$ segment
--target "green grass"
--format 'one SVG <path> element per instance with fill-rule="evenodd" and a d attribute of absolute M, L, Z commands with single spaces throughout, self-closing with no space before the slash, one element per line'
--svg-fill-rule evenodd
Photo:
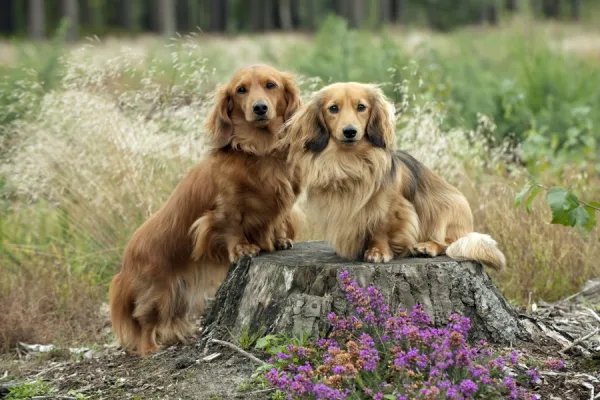
<path fill-rule="evenodd" d="M 101 304 L 106 301 L 108 281 L 118 269 L 123 250 L 133 231 L 164 202 L 185 171 L 197 161 L 203 150 L 201 126 L 211 105 L 209 92 L 240 66 L 262 60 L 297 73 L 305 96 L 333 80 L 377 81 L 404 112 L 398 124 L 399 143 L 460 188 L 471 202 L 478 230 L 492 234 L 508 257 L 510 269 L 493 277 L 510 300 L 525 302 L 531 293 L 534 299 L 554 300 L 576 291 L 585 280 L 599 275 L 598 228 L 588 234 L 548 224 L 548 212 L 535 201 L 532 214 L 512 209 L 513 196 L 530 176 L 547 185 L 572 186 L 580 198 L 600 201 L 600 54 L 582 54 L 558 50 L 562 38 L 574 30 L 569 26 L 532 25 L 528 20 L 495 29 L 467 28 L 445 35 L 391 29 L 381 33 L 349 31 L 342 21 L 330 18 L 314 38 L 298 35 L 271 35 L 226 39 L 203 36 L 172 42 L 146 38 L 137 42 L 99 43 L 90 48 L 64 47 L 60 40 L 41 45 L 15 41 L 16 57 L 0 69 L 0 219 L 0 342 L 7 348 L 19 340 L 33 342 L 103 341 Z M 246 329 L 235 340 L 244 348 L 251 348 L 261 336 Z M 598 33 L 582 31 L 594 41 Z M 301 239 L 315 239 L 314 233 Z"/>
<path fill-rule="evenodd" d="M 40 396 L 49 395 L 53 388 L 42 381 L 37 380 L 32 382 L 26 382 L 13 387 L 9 389 L 9 393 L 6 398 L 8 400 L 19 400 L 30 399 L 35 396 Z"/>

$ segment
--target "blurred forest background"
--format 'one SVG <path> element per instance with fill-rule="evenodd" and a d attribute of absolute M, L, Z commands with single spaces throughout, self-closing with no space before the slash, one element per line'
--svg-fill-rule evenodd
<path fill-rule="evenodd" d="M 397 143 L 455 185 L 467 196 L 474 213 L 477 231 L 491 234 L 507 256 L 507 270 L 490 273 L 508 299 L 525 307 L 538 300 L 554 301 L 579 290 L 587 279 L 600 277 L 600 232 L 593 209 L 600 206 L 600 0 L 123 0 L 3 0 L 0 4 L 0 350 L 11 350 L 18 341 L 33 343 L 86 343 L 112 340 L 106 308 L 108 282 L 119 268 L 123 250 L 135 229 L 164 203 L 181 177 L 204 155 L 203 124 L 212 104 L 212 92 L 239 67 L 260 61 L 294 73 L 305 97 L 330 82 L 355 80 L 380 84 L 398 110 Z M 555 225 L 542 186 L 531 188 L 538 198 L 524 197 L 522 207 L 514 208 L 515 197 L 529 180 L 547 187 L 569 187 L 583 202 L 565 194 L 556 202 L 566 222 L 577 222 L 577 228 Z M 307 223 L 299 240 L 321 238 Z"/>
<path fill-rule="evenodd" d="M 465 25 L 482 23 L 497 24 L 501 15 L 506 12 L 517 12 L 528 7 L 536 17 L 579 21 L 583 17 L 589 19 L 589 10 L 598 4 L 593 0 L 371 0 L 129 0 L 6 0 L 0 6 L 0 33 L 6 36 L 17 35 L 38 39 L 45 37 L 56 29 L 61 18 L 69 18 L 71 25 L 67 36 L 71 41 L 83 35 L 114 33 L 133 34 L 143 32 L 161 33 L 170 38 L 175 32 L 183 33 L 199 30 L 204 32 L 235 33 L 274 31 L 314 31 L 329 13 L 346 18 L 351 28 L 376 28 L 384 24 L 419 24 L 438 30 L 448 30 Z"/>

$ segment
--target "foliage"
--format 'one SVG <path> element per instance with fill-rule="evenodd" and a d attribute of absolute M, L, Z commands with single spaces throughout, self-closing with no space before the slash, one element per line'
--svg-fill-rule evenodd
<path fill-rule="evenodd" d="M 254 346 L 264 334 L 266 328 L 262 327 L 256 331 L 252 331 L 250 326 L 244 324 L 241 328 L 239 335 L 236 335 L 232 332 L 228 330 L 228 332 L 233 341 L 241 347 L 242 349 L 247 350 Z"/>
<path fill-rule="evenodd" d="M 271 386 L 287 394 L 287 398 L 343 399 L 348 398 L 377 399 L 466 399 L 503 397 L 532 399 L 538 397 L 525 389 L 527 385 L 536 383 L 541 376 L 537 369 L 530 369 L 514 378 L 514 372 L 520 368 L 517 362 L 519 356 L 514 350 L 509 356 L 495 355 L 483 340 L 473 347 L 467 341 L 470 328 L 470 319 L 456 315 L 450 316 L 448 325 L 442 329 L 433 328 L 421 305 L 416 305 L 410 314 L 402 309 L 393 314 L 384 302 L 381 293 L 374 287 L 360 288 L 345 270 L 340 275 L 343 290 L 356 315 L 342 318 L 332 312 L 329 317 L 332 328 L 329 338 L 321 338 L 306 346 L 288 345 L 270 360 L 271 365 L 264 376 Z M 554 360 L 546 365 L 551 368 L 562 368 L 562 361 Z"/>
<path fill-rule="evenodd" d="M 546 223 L 552 219 L 550 209 L 536 206 L 542 195 L 528 204 L 537 210 L 527 217 L 525 210 L 513 208 L 514 193 L 529 179 L 551 186 L 566 186 L 581 199 L 599 199 L 600 190 L 597 138 L 600 114 L 595 88 L 600 86 L 597 63 L 576 52 L 560 52 L 562 39 L 541 34 L 549 28 L 536 26 L 531 36 L 518 26 L 491 30 L 459 30 L 444 36 L 422 31 L 390 31 L 380 34 L 349 30 L 342 20 L 331 18 L 313 43 L 299 35 L 263 35 L 259 39 L 192 36 L 165 43 L 154 38 L 95 40 L 83 45 L 13 43 L 14 65 L 0 67 L 0 337 L 4 351 L 19 340 L 38 343 L 105 340 L 102 329 L 106 316 L 101 307 L 106 300 L 108 281 L 118 268 L 124 247 L 133 231 L 164 202 L 181 177 L 205 153 L 202 126 L 212 103 L 210 93 L 218 82 L 225 82 L 237 67 L 258 61 L 268 61 L 280 68 L 296 71 L 306 97 L 333 78 L 378 82 L 397 106 L 397 143 L 465 193 L 475 215 L 475 230 L 492 234 L 507 257 L 509 269 L 492 275 L 505 295 L 516 302 L 526 302 L 529 296 L 552 301 L 578 290 L 585 280 L 600 275 L 599 227 L 584 235 Z M 307 220 L 300 240 L 320 239 Z M 530 69 L 529 81 L 522 69 L 526 63 Z M 559 26 L 560 32 L 570 32 L 569 27 Z"/>
<path fill-rule="evenodd" d="M 10 388 L 8 396 L 5 398 L 8 400 L 16 400 L 29 399 L 35 396 L 41 396 L 48 395 L 52 391 L 52 387 L 40 380 L 36 380 L 31 382 L 25 382 L 16 386 Z"/>
<path fill-rule="evenodd" d="M 515 198 L 514 206 L 517 207 L 525 200 L 523 204 L 529 214 L 531 208 L 531 204 L 537 195 L 544 191 L 547 193 L 547 202 L 552 212 L 552 218 L 551 223 L 574 227 L 577 226 L 582 227 L 589 231 L 593 229 L 596 225 L 596 211 L 600 211 L 600 203 L 592 201 L 586 202 L 578 199 L 578 197 L 568 189 L 556 186 L 551 188 L 548 188 L 539 184 L 527 183 Z"/>
<path fill-rule="evenodd" d="M 433 29 L 444 31 L 448 31 L 456 28 L 462 26 L 479 22 L 482 15 L 482 2 L 478 0 L 426 0 L 422 2 L 429 26 Z"/>
<path fill-rule="evenodd" d="M 411 50 L 406 44 L 384 30 L 379 35 L 368 32 L 349 30 L 345 20 L 332 16 L 327 19 L 311 44 L 299 43 L 282 52 L 269 51 L 270 59 L 279 64 L 286 64 L 307 77 L 319 77 L 322 83 L 351 80 L 382 83 L 387 95 L 393 98 L 398 95 L 394 88 L 407 80 L 413 87 L 412 94 L 422 95 L 420 101 L 436 101 L 445 112 L 444 129 L 450 129 L 458 126 L 475 130 L 480 115 L 487 115 L 497 125 L 493 135 L 488 138 L 492 144 L 502 144 L 505 138 L 523 146 L 520 158 L 534 169 L 541 158 L 547 158 L 559 169 L 565 162 L 582 161 L 597 163 L 600 172 L 600 149 L 597 145 L 600 138 L 597 128 L 600 124 L 600 66 L 596 61 L 576 57 L 549 43 L 548 38 L 523 26 L 510 27 L 510 32 L 477 32 L 478 40 L 473 40 L 473 32 L 469 30 L 456 32 L 445 46 L 437 45 L 435 36 Z M 406 68 L 412 62 L 418 67 L 420 84 L 414 83 L 411 68 Z M 397 72 L 391 77 L 389 71 L 393 69 Z"/>

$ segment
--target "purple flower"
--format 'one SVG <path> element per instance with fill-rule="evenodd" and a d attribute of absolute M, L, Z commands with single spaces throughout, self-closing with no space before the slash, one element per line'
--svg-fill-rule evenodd
<path fill-rule="evenodd" d="M 478 386 L 472 381 L 468 379 L 464 379 L 460 384 L 460 391 L 466 396 L 472 396 L 478 390 Z"/>
<path fill-rule="evenodd" d="M 514 349 L 511 353 L 510 358 L 510 360 L 513 365 L 517 363 L 518 358 L 518 354 Z"/>
<path fill-rule="evenodd" d="M 334 374 L 339 375 L 343 374 L 345 372 L 345 368 L 342 366 L 338 366 L 340 365 L 336 366 L 332 370 Z"/>
<path fill-rule="evenodd" d="M 540 380 L 541 376 L 541 375 L 537 369 L 533 368 L 535 369 L 528 370 L 526 373 L 527 376 L 530 377 L 530 382 L 533 384 L 535 384 Z"/>
<path fill-rule="evenodd" d="M 398 400 L 406 400 L 410 398 L 425 398 L 466 400 L 485 394 L 485 398 L 507 398 L 529 400 L 536 398 L 506 373 L 505 366 L 517 364 L 518 352 L 499 357 L 492 357 L 492 352 L 487 342 L 481 340 L 474 346 L 466 341 L 472 326 L 469 319 L 456 314 L 451 315 L 445 328 L 434 328 L 422 305 L 416 305 L 410 313 L 401 308 L 392 315 L 380 292 L 375 287 L 361 288 L 345 270 L 340 276 L 342 288 L 353 311 L 352 315 L 342 316 L 330 312 L 328 319 L 332 328 L 329 338 L 320 338 L 307 347 L 289 346 L 270 360 L 271 364 L 279 361 L 279 368 L 273 368 L 264 375 L 270 386 L 282 391 L 288 398 L 342 399 L 361 396 L 366 398 L 383 399 L 383 393 L 393 393 Z M 546 368 L 559 369 L 565 367 L 561 360 L 548 360 Z M 534 369 L 526 372 L 533 384 L 541 378 L 539 372 Z M 384 364 L 381 360 L 391 360 Z"/>
<path fill-rule="evenodd" d="M 331 388 L 324 384 L 320 383 L 313 386 L 313 393 L 317 400 L 341 400 L 346 398 L 347 394 L 336 389 Z"/>
<path fill-rule="evenodd" d="M 563 368 L 564 368 L 564 362 L 561 360 L 556 360 L 552 359 L 554 360 L 547 360 L 545 363 L 546 367 L 552 370 L 559 370 Z"/>

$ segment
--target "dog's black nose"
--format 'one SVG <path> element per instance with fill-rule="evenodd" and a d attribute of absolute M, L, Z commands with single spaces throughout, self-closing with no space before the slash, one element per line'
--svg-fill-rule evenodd
<path fill-rule="evenodd" d="M 261 116 L 266 114 L 268 110 L 268 105 L 263 101 L 257 101 L 253 106 L 253 110 L 256 115 Z"/>
<path fill-rule="evenodd" d="M 350 125 L 343 128 L 343 134 L 346 138 L 350 139 L 355 137 L 357 133 L 357 129 L 354 126 Z"/>

